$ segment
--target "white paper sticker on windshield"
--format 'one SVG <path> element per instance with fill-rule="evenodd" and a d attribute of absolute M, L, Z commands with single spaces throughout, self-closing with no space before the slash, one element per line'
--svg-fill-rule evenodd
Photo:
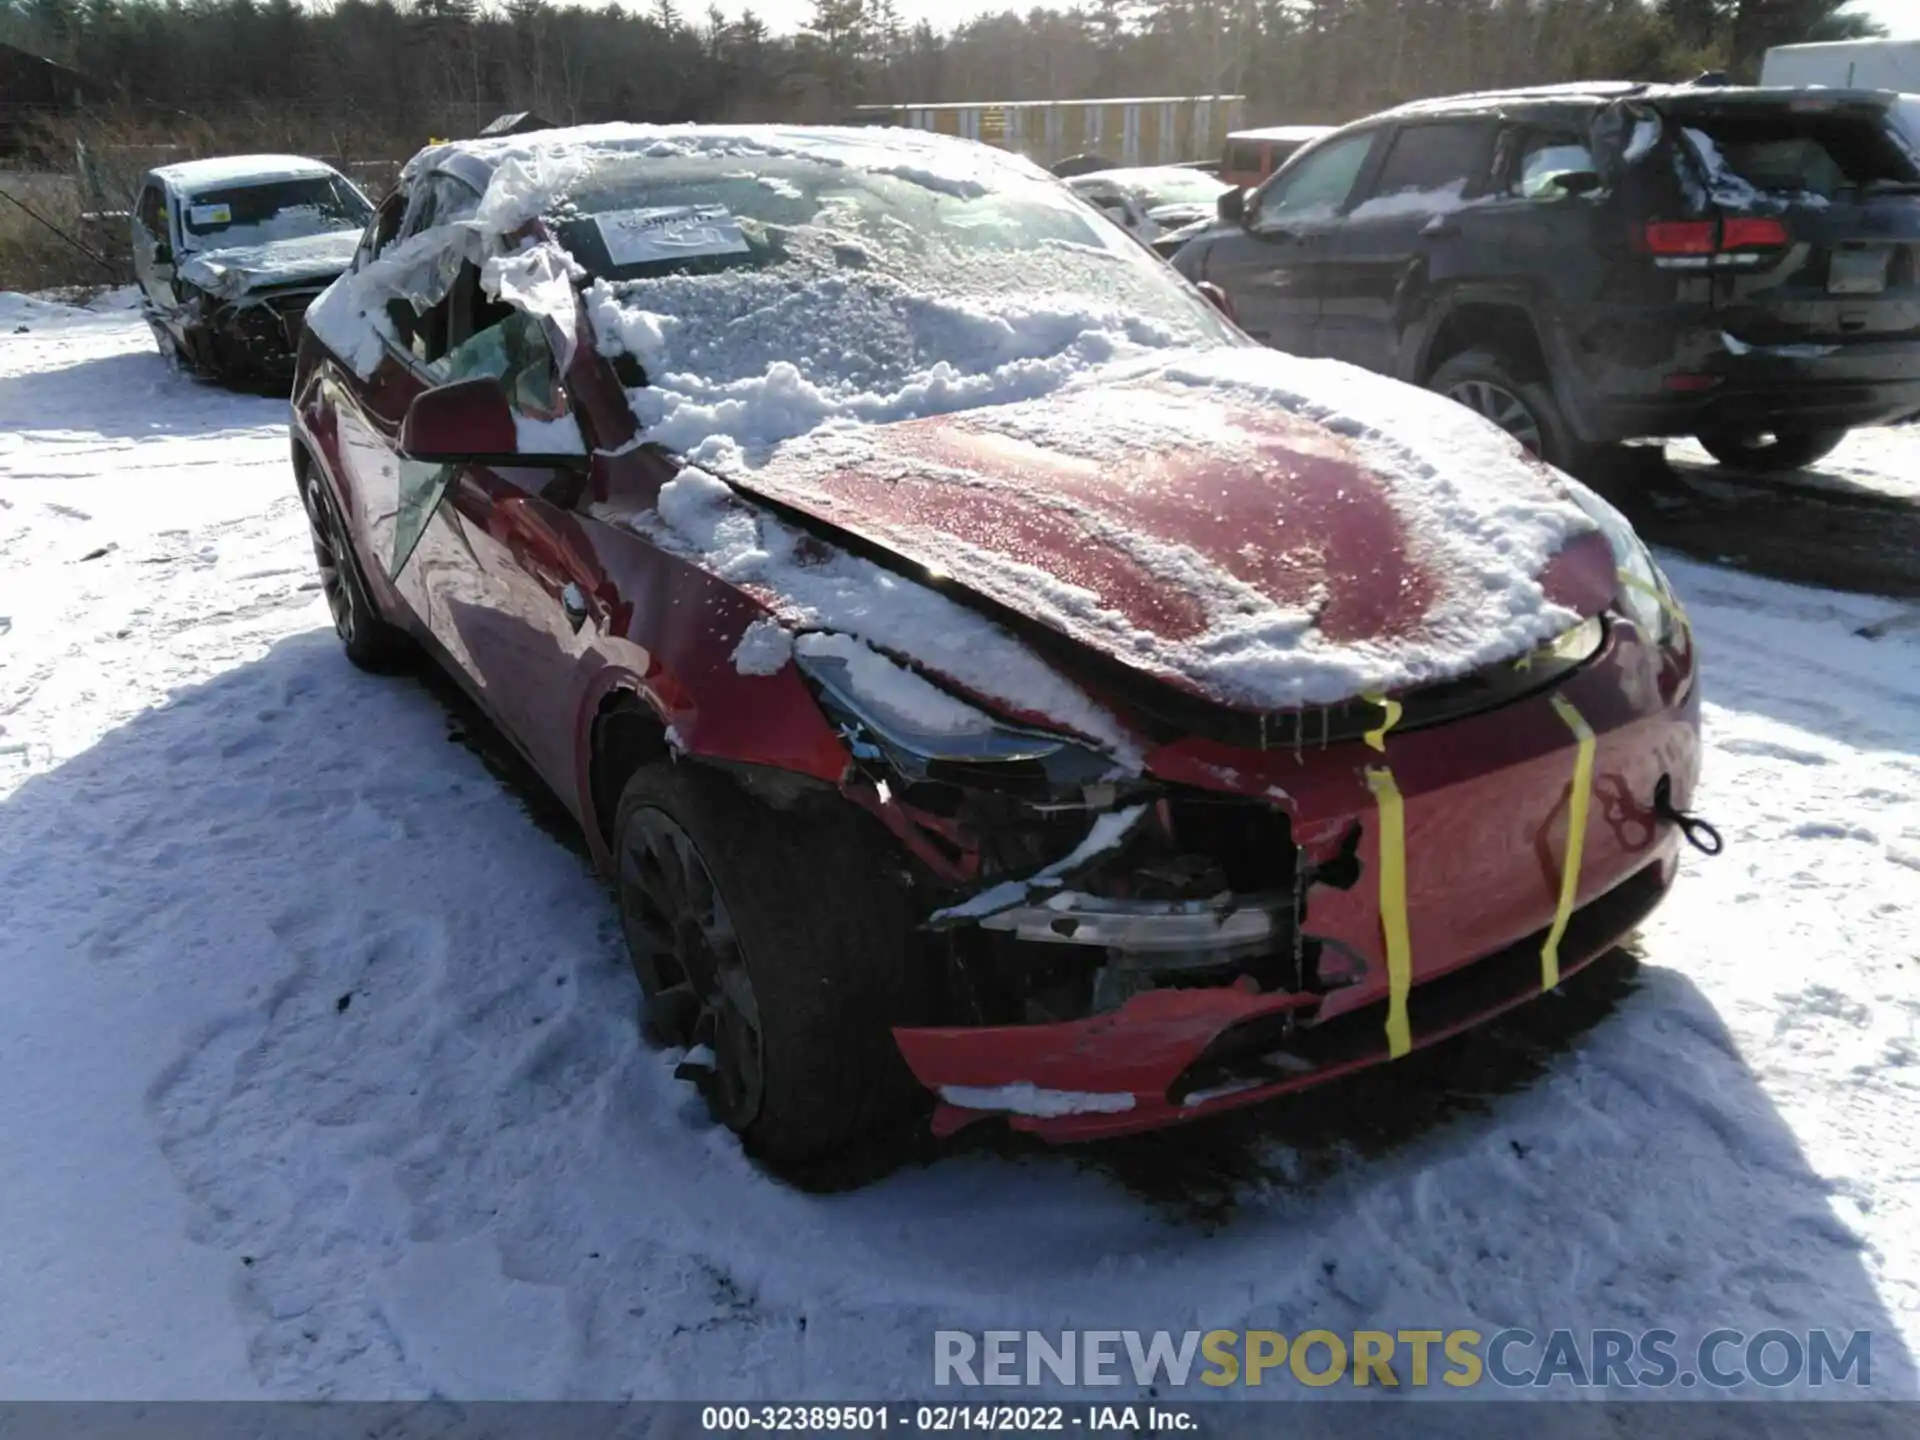
<path fill-rule="evenodd" d="M 195 226 L 224 225 L 231 223 L 231 210 L 228 204 L 192 205 L 189 210 L 189 223 Z"/>
<path fill-rule="evenodd" d="M 751 253 L 737 219 L 722 206 L 678 206 L 650 208 L 603 214 L 595 218 L 611 263 L 617 267 L 674 260 Z"/>

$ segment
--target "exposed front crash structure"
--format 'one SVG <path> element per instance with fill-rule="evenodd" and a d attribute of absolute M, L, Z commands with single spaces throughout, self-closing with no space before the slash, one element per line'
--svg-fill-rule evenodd
<path fill-rule="evenodd" d="M 1366 705 L 1294 717 L 1295 735 L 1253 751 L 1189 737 L 1148 756 L 1147 778 L 1119 792 L 1090 786 L 1078 807 L 1040 798 L 1013 812 L 1001 800 L 928 793 L 927 781 L 884 780 L 864 801 L 949 879 L 978 870 L 995 850 L 1065 845 L 1062 858 L 935 910 L 926 924 L 943 975 L 943 1023 L 895 1030 L 909 1068 L 941 1101 L 935 1124 L 944 1132 L 992 1115 L 1054 1140 L 1078 1140 L 1153 1128 L 1255 1102 L 1426 1046 L 1535 996 L 1618 944 L 1656 907 L 1675 877 L 1680 831 L 1671 820 L 1697 776 L 1697 700 L 1690 638 L 1681 624 L 1656 617 L 1662 636 L 1615 615 L 1590 655 L 1546 654 L 1493 680 L 1498 706 L 1434 729 L 1437 696 L 1408 695 L 1393 708 Z"/>
<path fill-rule="evenodd" d="M 312 286 L 245 296 L 232 302 L 190 290 L 185 301 L 167 321 L 149 321 L 189 368 L 230 383 L 263 382 L 291 377 L 305 310 L 325 286 Z"/>

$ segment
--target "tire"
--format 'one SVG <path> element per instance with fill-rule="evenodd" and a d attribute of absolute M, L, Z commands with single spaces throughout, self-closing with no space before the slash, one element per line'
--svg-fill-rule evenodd
<path fill-rule="evenodd" d="M 1696 438 L 1716 461 L 1729 468 L 1765 473 L 1781 473 L 1801 469 L 1827 456 L 1841 444 L 1849 432 L 1847 428 L 1822 428 L 1779 432 L 1760 432 L 1748 434 L 1725 430 L 1702 432 Z"/>
<path fill-rule="evenodd" d="M 389 674 L 404 669 L 412 658 L 412 646 L 405 633 L 385 620 L 376 606 L 330 490 L 310 465 L 301 468 L 296 481 L 307 516 L 316 562 L 335 630 L 351 663 L 372 673 Z"/>
<path fill-rule="evenodd" d="M 1471 350 L 1453 356 L 1439 366 L 1427 382 L 1427 388 L 1451 398 L 1493 421 L 1539 458 L 1569 473 L 1585 464 L 1591 451 L 1577 439 L 1547 381 L 1521 379 L 1518 370 L 1503 356 L 1493 351 Z"/>
<path fill-rule="evenodd" d="M 882 1130 L 917 1107 L 923 1094 L 900 1056 L 890 1028 L 922 1017 L 924 991 L 906 890 L 870 822 L 853 809 L 775 811 L 750 797 L 728 777 L 692 763 L 644 765 L 628 781 L 616 811 L 613 844 L 619 912 L 654 1037 L 668 1044 L 711 1047 L 714 1056 L 704 1075 L 690 1064 L 681 1073 L 699 1081 L 714 1119 L 737 1132 L 748 1151 L 781 1167 L 799 1167 Z"/>

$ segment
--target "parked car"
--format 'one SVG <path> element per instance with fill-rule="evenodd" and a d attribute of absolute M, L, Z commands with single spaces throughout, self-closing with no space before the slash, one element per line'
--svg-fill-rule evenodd
<path fill-rule="evenodd" d="M 1883 93 L 1620 85 L 1570 87 L 1424 102 L 1356 123 L 1300 156 L 1254 194 L 1223 201 L 1223 222 L 1186 244 L 1174 261 L 1184 274 L 1221 285 L 1250 334 L 1297 354 L 1341 359 L 1445 393 L 1493 418 L 1537 454 L 1570 469 L 1599 446 L 1631 437 L 1695 435 L 1721 462 L 1754 469 L 1791 470 L 1829 453 L 1852 427 L 1889 423 L 1920 411 L 1920 162 L 1896 131 L 1897 97 Z"/>
<path fill-rule="evenodd" d="M 1105 170 L 1071 178 L 1068 182 L 1073 190 L 1164 256 L 1169 258 L 1194 228 L 1208 223 L 1216 216 L 1219 197 L 1232 187 L 1195 168 L 1171 166 Z"/>
<path fill-rule="evenodd" d="M 1218 171 L 1219 178 L 1230 185 L 1248 187 L 1259 185 L 1305 147 L 1332 133 L 1335 127 L 1320 125 L 1295 125 L 1236 131 L 1227 136 Z"/>
<path fill-rule="evenodd" d="M 1667 893 L 1699 760 L 1696 658 L 1685 617 L 1626 521 L 1481 419 L 1432 394 L 1256 346 L 1142 247 L 1021 159 L 939 136 L 838 129 L 614 126 L 449 144 L 420 154 L 371 223 L 350 271 L 311 308 L 293 396 L 293 463 L 334 625 L 355 664 L 392 667 L 416 644 L 462 682 L 574 814 L 613 889 L 649 1019 L 720 1120 L 778 1163 L 804 1162 L 936 1096 L 938 1128 L 991 1116 L 1060 1141 L 1145 1129 L 1209 1115 L 1406 1053 L 1535 995 L 1613 946 Z"/>
<path fill-rule="evenodd" d="M 1115 168 L 1115 161 L 1104 156 L 1089 154 L 1076 154 L 1063 159 L 1050 166 L 1051 173 L 1062 179 L 1072 179 L 1081 176 Z"/>
<path fill-rule="evenodd" d="M 348 179 L 320 161 L 284 155 L 243 155 L 177 163 L 153 169 L 142 181 L 132 221 L 133 262 L 147 317 L 161 351 L 201 374 L 230 383 L 285 382 L 292 374 L 303 313 L 309 302 L 347 267 L 373 207 Z"/>

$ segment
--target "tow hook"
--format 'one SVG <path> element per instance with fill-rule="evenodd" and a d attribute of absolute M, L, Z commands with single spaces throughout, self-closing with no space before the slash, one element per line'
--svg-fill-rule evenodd
<path fill-rule="evenodd" d="M 1724 848 L 1724 841 L 1717 829 L 1706 820 L 1678 809 L 1673 803 L 1671 777 L 1663 774 L 1656 786 L 1653 799 L 1653 808 L 1657 819 L 1673 822 L 1679 827 L 1684 838 L 1697 852 L 1709 857 L 1719 856 Z"/>

